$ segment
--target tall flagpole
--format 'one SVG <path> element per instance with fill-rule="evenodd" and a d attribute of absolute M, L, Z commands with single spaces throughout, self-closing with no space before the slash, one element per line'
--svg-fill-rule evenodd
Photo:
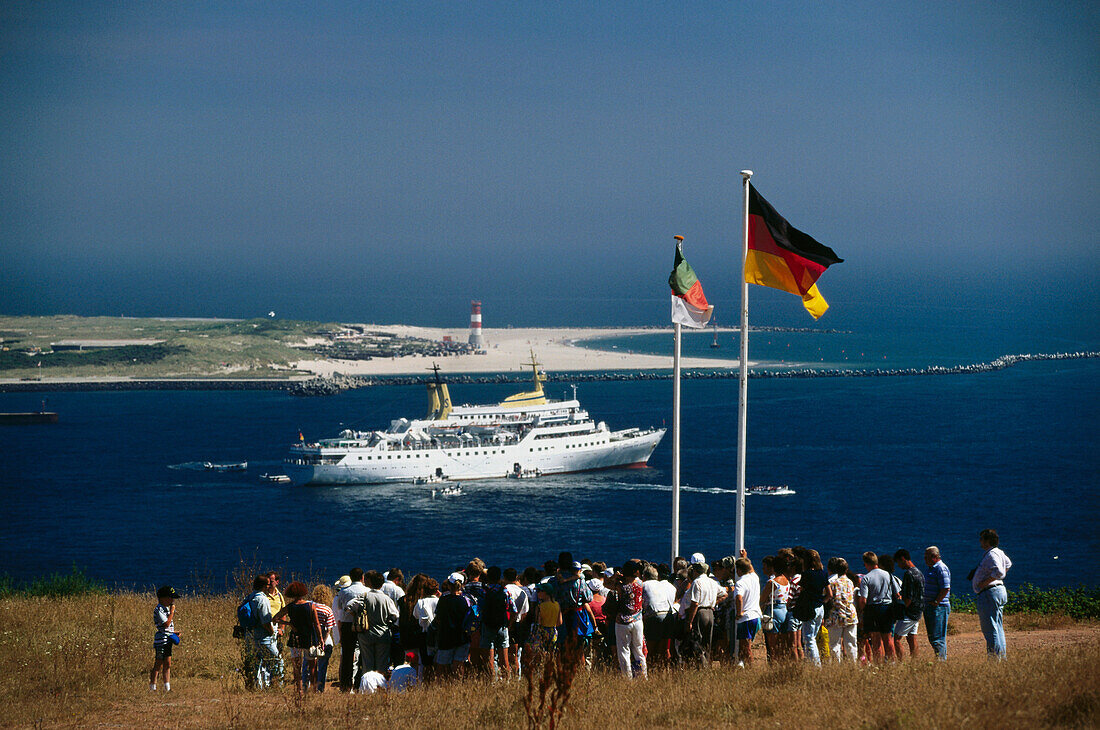
<path fill-rule="evenodd" d="M 744 273 L 748 252 L 749 181 L 754 172 L 750 170 L 742 170 L 743 186 L 742 244 L 741 293 L 740 334 L 740 356 L 738 425 L 737 496 L 735 546 L 738 557 L 745 546 L 745 500 L 746 456 L 748 353 L 748 285 Z"/>
<path fill-rule="evenodd" d="M 674 325 L 674 347 L 673 410 L 672 457 L 672 492 L 673 496 L 672 519 L 671 556 L 669 565 L 673 564 L 679 553 L 680 450 L 680 368 L 681 346 L 681 324 L 677 321 Z M 681 248 L 684 237 L 676 234 L 677 248 Z"/>

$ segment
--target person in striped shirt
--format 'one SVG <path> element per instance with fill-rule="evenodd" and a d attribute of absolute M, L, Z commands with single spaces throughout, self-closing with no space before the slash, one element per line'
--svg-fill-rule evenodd
<path fill-rule="evenodd" d="M 324 585 L 317 585 L 313 588 L 311 597 L 315 607 L 321 630 L 324 636 L 324 654 L 316 659 L 315 674 L 302 673 L 307 688 L 311 679 L 314 686 L 318 692 L 324 692 L 326 683 L 328 664 L 334 649 L 334 643 L 333 633 L 336 626 L 335 616 L 330 606 L 333 600 L 333 594 L 330 588 Z"/>
<path fill-rule="evenodd" d="M 158 602 L 153 611 L 153 619 L 156 630 L 153 641 L 155 654 L 155 659 L 153 667 L 150 671 L 150 690 L 156 691 L 157 687 L 156 680 L 158 673 L 162 676 L 165 692 L 171 691 L 170 682 L 171 659 L 173 646 L 179 643 L 179 636 L 174 627 L 175 608 L 174 603 L 179 594 L 170 586 L 163 586 L 157 590 Z"/>

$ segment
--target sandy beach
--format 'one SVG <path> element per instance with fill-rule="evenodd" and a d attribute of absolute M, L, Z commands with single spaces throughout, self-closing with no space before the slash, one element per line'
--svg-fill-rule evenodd
<path fill-rule="evenodd" d="M 487 328 L 482 331 L 487 345 L 485 355 L 462 355 L 436 359 L 444 373 L 501 373 L 525 370 L 532 350 L 544 369 L 549 372 L 670 369 L 672 365 L 672 328 L 667 331 L 669 350 L 667 357 L 612 350 L 594 350 L 579 345 L 580 340 L 654 333 L 654 329 L 598 328 Z M 294 365 L 299 369 L 326 376 L 336 373 L 351 375 L 409 375 L 422 374 L 432 365 L 432 357 L 404 357 L 362 361 L 340 360 L 301 360 Z M 388 332 L 400 336 L 439 340 L 448 335 L 457 341 L 466 341 L 469 330 L 371 324 L 366 326 L 371 330 Z M 682 358 L 682 368 L 726 369 L 739 367 L 736 359 Z"/>

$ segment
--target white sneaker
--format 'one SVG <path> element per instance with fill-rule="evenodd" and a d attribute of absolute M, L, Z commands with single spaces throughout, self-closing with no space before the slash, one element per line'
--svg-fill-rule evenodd
<path fill-rule="evenodd" d="M 157 690 L 157 686 L 155 684 L 151 684 L 149 688 L 151 691 L 155 691 Z"/>

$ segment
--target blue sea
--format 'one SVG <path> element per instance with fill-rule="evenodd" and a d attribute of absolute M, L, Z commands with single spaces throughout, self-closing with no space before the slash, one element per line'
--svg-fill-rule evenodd
<path fill-rule="evenodd" d="M 395 417 L 422 414 L 427 399 L 421 386 L 376 386 L 325 398 L 299 398 L 280 392 L 73 392 L 0 395 L 0 412 L 36 409 L 43 395 L 62 418 L 57 425 L 0 427 L 0 572 L 22 579 L 78 566 L 109 585 L 144 587 L 167 583 L 192 589 L 223 589 L 237 566 L 259 564 L 293 574 L 335 578 L 354 566 L 442 575 L 476 555 L 501 566 L 539 565 L 566 548 L 579 557 L 618 563 L 632 557 L 669 560 L 672 446 L 666 436 L 646 468 L 536 479 L 466 482 L 459 497 L 432 496 L 431 486 L 291 487 L 260 482 L 260 473 L 275 472 L 299 429 L 309 438 L 333 435 L 344 427 L 383 428 Z M 938 545 L 959 581 L 979 559 L 978 531 L 994 526 L 1014 564 L 1010 580 L 1047 586 L 1096 581 L 1080 560 L 1100 551 L 1100 459 L 1097 455 L 1100 359 L 1026 362 L 997 372 L 932 376 L 750 380 L 748 483 L 790 486 L 795 495 L 747 497 L 747 546 L 754 559 L 796 543 L 857 563 L 861 553 Z M 865 308 L 812 325 L 836 332 L 761 332 L 750 335 L 750 358 L 762 368 L 902 368 L 990 361 L 1003 354 L 1100 350 L 1095 318 L 1072 308 L 1026 312 L 940 303 L 884 312 Z M 703 552 L 710 560 L 734 551 L 737 381 L 687 379 L 683 384 L 681 553 Z M 583 382 L 577 395 L 595 418 L 615 427 L 671 425 L 671 381 Z M 710 330 L 685 335 L 685 355 L 737 357 L 737 334 L 721 331 L 717 351 Z M 671 353 L 671 331 L 588 343 L 621 351 Z M 496 402 L 517 389 L 508 385 L 453 385 L 455 402 Z M 247 461 L 246 473 L 207 473 L 199 463 Z M 552 396 L 568 385 L 551 383 Z"/>

